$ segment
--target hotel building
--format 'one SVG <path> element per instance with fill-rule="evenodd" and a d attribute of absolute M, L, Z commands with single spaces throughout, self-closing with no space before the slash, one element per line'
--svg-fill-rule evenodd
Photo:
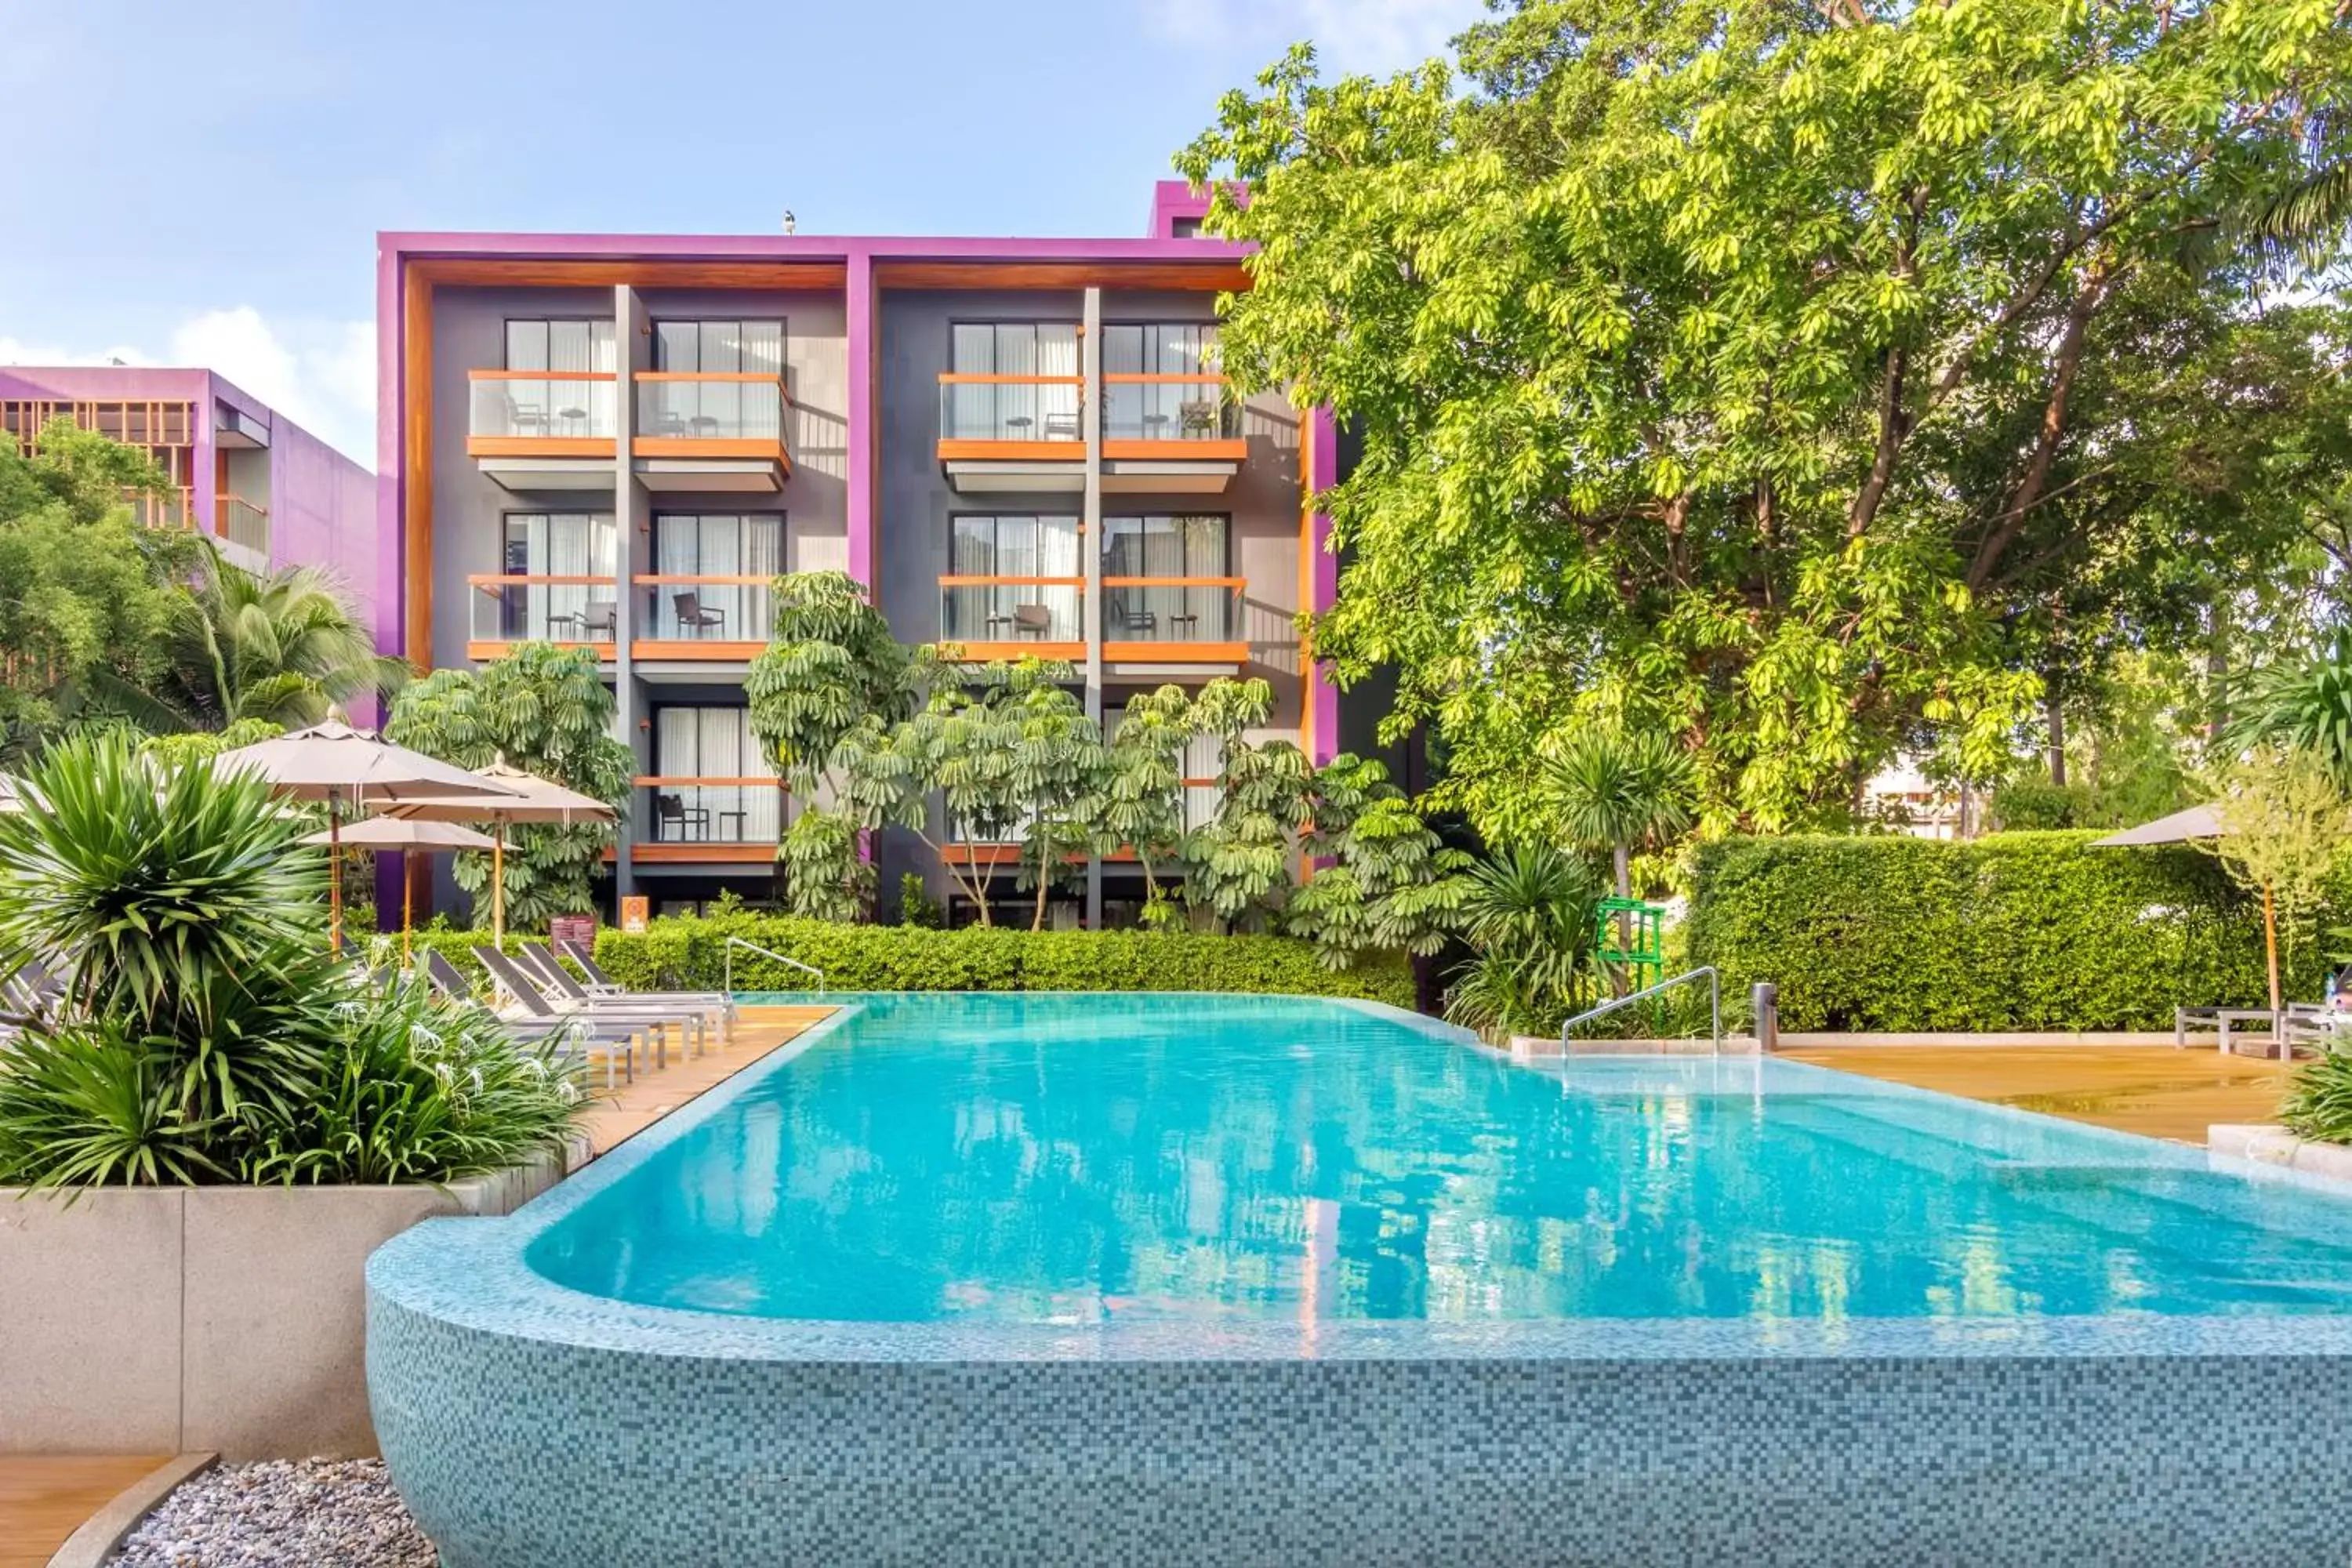
<path fill-rule="evenodd" d="M 787 803 L 750 731 L 742 680 L 772 628 L 771 582 L 778 573 L 837 568 L 863 584 L 903 642 L 955 641 L 979 660 L 1037 655 L 1068 661 L 1087 710 L 1110 725 L 1134 691 L 1228 676 L 1265 677 L 1277 692 L 1270 730 L 1323 761 L 1338 750 L 1338 693 L 1304 656 L 1296 616 L 1329 604 L 1337 570 L 1309 496 L 1336 480 L 1339 451 L 1330 421 L 1276 395 L 1234 399 L 1217 373 L 1215 294 L 1249 286 L 1238 247 L 1197 235 L 1205 201 L 1174 182 L 1157 188 L 1148 236 L 1131 240 L 384 234 L 379 247 L 381 561 L 394 647 L 423 668 L 480 663 L 529 638 L 593 648 L 615 692 L 619 732 L 636 752 L 636 783 L 614 855 L 614 893 L 679 908 L 731 887 L 751 899 L 768 891 Z M 1131 866 L 1093 866 L 1056 920 L 1118 923 L 1140 892 Z M 911 869 L 943 900 L 953 886 L 913 836 L 892 830 L 876 847 L 885 910 Z M 977 847 L 1012 899 L 1013 846 Z M 1219 760 L 1203 745 L 1186 770 L 1205 785 Z"/>

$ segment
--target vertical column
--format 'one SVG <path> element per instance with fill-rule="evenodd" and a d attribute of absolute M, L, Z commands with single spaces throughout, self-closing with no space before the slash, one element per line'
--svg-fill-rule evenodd
<path fill-rule="evenodd" d="M 404 441 L 405 386 L 402 376 L 404 334 L 413 328 L 404 317 L 400 259 L 396 252 L 380 247 L 377 262 L 377 421 L 375 547 L 373 636 L 378 653 L 404 654 L 404 517 L 406 473 Z M 405 882 L 407 857 L 388 852 L 375 857 L 375 900 L 381 929 L 386 912 L 399 907 Z"/>
<path fill-rule="evenodd" d="M 1302 602 L 1308 611 L 1318 614 L 1328 611 L 1336 601 L 1338 562 L 1330 547 L 1331 518 L 1317 505 L 1316 498 L 1339 482 L 1339 446 L 1336 420 L 1328 406 L 1319 406 L 1307 415 L 1307 437 L 1301 459 L 1305 520 L 1303 528 Z M 1325 666 L 1314 658 L 1310 638 L 1302 647 L 1302 731 L 1310 762 L 1318 766 L 1330 761 L 1339 751 L 1339 692 Z"/>
<path fill-rule="evenodd" d="M 1084 291 L 1081 340 L 1081 432 L 1085 451 L 1080 553 L 1085 582 L 1082 590 L 1082 625 L 1085 642 L 1084 698 L 1087 717 L 1099 726 L 1103 719 L 1102 592 L 1103 527 L 1101 496 L 1102 367 L 1101 289 L 1091 286 Z M 1086 869 L 1085 923 L 1089 930 L 1101 930 L 1103 896 L 1102 865 L 1099 857 L 1090 857 Z"/>
<path fill-rule="evenodd" d="M 879 326 L 871 254 L 861 247 L 853 247 L 845 258 L 845 353 L 847 390 L 845 461 L 847 555 L 849 575 L 866 586 L 869 598 L 878 605 L 877 541 L 878 449 L 876 438 L 876 395 L 879 363 Z"/>
<path fill-rule="evenodd" d="M 633 453 L 636 403 L 635 373 L 647 364 L 649 339 L 640 302 L 631 285 L 614 286 L 615 391 L 614 554 L 615 722 L 619 739 L 631 749 L 638 775 L 648 772 L 646 739 L 639 728 L 640 709 L 632 651 L 639 605 L 633 577 L 647 556 L 641 533 L 650 532 L 634 476 Z M 638 802 L 633 787 L 615 829 L 615 920 L 618 916 L 619 900 L 635 892 L 632 854 Z"/>

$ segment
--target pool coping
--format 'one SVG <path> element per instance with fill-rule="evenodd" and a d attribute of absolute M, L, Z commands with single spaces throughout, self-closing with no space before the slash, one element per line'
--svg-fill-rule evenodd
<path fill-rule="evenodd" d="M 368 1289 L 386 1306 L 422 1314 L 459 1329 L 612 1352 L 694 1359 L 914 1363 L 1125 1362 L 1873 1360 L 2217 1356 L 2352 1357 L 2352 1314 L 2304 1313 L 1811 1320 L 1757 1318 L 1524 1319 L 1483 1321 L 1156 1318 L 1080 1323 L 925 1322 L 774 1319 L 641 1305 L 575 1290 L 535 1271 L 524 1255 L 541 1234 L 703 1126 L 761 1082 L 862 1016 L 869 994 L 837 994 L 837 1012 L 504 1218 L 429 1220 L 385 1244 L 367 1262 Z M 2271 1165 L 1809 1064 L 1748 1056 L 1720 1059 L 1734 1071 L 1832 1079 L 1852 1097 L 1957 1100 L 1989 1117 L 2068 1131 L 2133 1153 L 2133 1164 L 2151 1169 L 2210 1170 L 2252 1183 L 2290 1184 L 2344 1199 L 2343 1184 Z M 1383 1004 L 1351 998 L 1286 997 L 1363 1012 L 1470 1049 L 1507 1070 L 1559 1074 L 1558 1064 L 1518 1063 L 1466 1031 Z M 1663 1073 L 1687 1073 L 1714 1058 L 1576 1058 L 1564 1071 L 1635 1061 Z M 1167 992 L 1121 994 L 1232 998 L 1232 994 Z"/>

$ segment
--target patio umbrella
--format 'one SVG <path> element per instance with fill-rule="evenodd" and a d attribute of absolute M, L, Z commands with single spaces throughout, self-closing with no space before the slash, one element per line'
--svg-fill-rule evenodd
<path fill-rule="evenodd" d="M 502 785 L 509 794 L 493 797 L 458 795 L 404 801 L 387 808 L 387 814 L 404 819 L 447 822 L 487 822 L 501 833 L 509 826 L 529 824 L 571 825 L 611 820 L 617 815 L 611 805 L 544 778 L 509 766 L 502 759 L 478 771 L 474 776 Z M 493 847 L 493 941 L 503 941 L 503 845 Z"/>
<path fill-rule="evenodd" d="M 2138 847 L 2174 844 L 2228 836 L 2233 831 L 2222 822 L 2217 805 L 2195 805 L 2093 842 L 2092 847 Z M 2270 888 L 2266 884 L 2263 889 L 2269 998 L 2273 1014 L 2282 1006 L 2274 910 Z"/>
<path fill-rule="evenodd" d="M 215 761 L 215 767 L 260 776 L 280 794 L 298 799 L 325 803 L 329 812 L 328 847 L 339 852 L 341 812 L 425 797 L 497 797 L 513 794 L 509 788 L 455 765 L 383 741 L 374 734 L 333 719 L 310 728 L 221 753 Z M 331 942 L 340 951 L 342 901 L 340 855 L 336 853 L 331 882 Z"/>
<path fill-rule="evenodd" d="M 401 849 L 477 849 L 499 847 L 498 839 L 453 824 L 376 816 L 354 822 L 348 828 L 322 830 L 304 837 L 304 843 L 328 846 L 336 852 L 345 847 Z M 407 879 L 404 879 L 402 954 L 404 966 L 410 958 L 414 905 Z"/>
<path fill-rule="evenodd" d="M 24 799 L 15 781 L 5 775 L 0 775 L 0 814 L 16 814 L 25 811 Z"/>

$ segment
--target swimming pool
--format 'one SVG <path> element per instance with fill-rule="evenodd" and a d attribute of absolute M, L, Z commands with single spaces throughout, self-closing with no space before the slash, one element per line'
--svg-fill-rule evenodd
<path fill-rule="evenodd" d="M 2171 1146 L 1777 1060 L 1624 1058 L 1517 1066 L 1432 1023 L 1371 1005 L 1293 998 L 1034 995 L 872 996 L 507 1220 L 433 1222 L 389 1244 L 371 1264 L 370 1379 L 379 1433 L 402 1489 L 454 1568 L 544 1562 L 1422 1560 L 1471 1547 L 1528 1562 L 1849 1555 L 2140 1561 L 2343 1550 L 2327 1436 L 2352 1424 L 2352 1206 L 2332 1191 Z M 2205 1506 L 2241 1467 L 2252 1492 Z M 646 1478 L 612 1504 L 606 1476 Z"/>

